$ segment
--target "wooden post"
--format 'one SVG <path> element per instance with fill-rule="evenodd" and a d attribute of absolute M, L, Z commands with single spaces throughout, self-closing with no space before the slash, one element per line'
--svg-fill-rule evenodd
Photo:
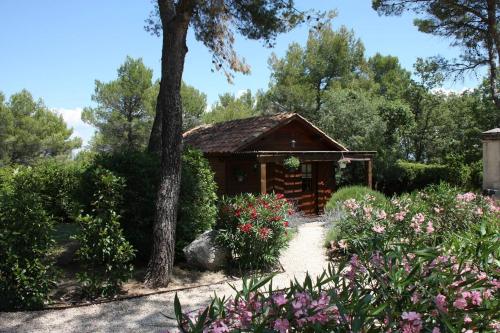
<path fill-rule="evenodd" d="M 266 169 L 266 163 L 260 163 L 260 186 L 261 194 L 266 194 L 267 192 L 267 188 Z"/>
<path fill-rule="evenodd" d="M 373 188 L 372 173 L 372 159 L 368 159 L 370 160 L 367 160 L 367 185 L 369 188 Z"/>

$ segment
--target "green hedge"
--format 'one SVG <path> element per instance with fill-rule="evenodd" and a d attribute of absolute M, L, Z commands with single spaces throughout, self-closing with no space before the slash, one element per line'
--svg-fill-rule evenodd
<path fill-rule="evenodd" d="M 463 188 L 476 190 L 481 188 L 482 176 L 482 161 L 471 164 L 464 164 L 457 161 L 450 161 L 446 164 L 431 164 L 419 163 L 399 160 L 391 167 L 386 170 L 380 187 L 388 194 L 398 194 L 422 189 L 430 185 L 437 184 L 443 182 Z"/>
<path fill-rule="evenodd" d="M 132 153 L 122 153 L 108 154 L 97 156 L 95 160 L 95 167 L 104 167 L 125 180 L 125 187 L 123 191 L 123 203 L 120 207 L 121 222 L 125 236 L 137 250 L 137 258 L 144 261 L 149 259 L 152 242 L 152 232 L 160 164 L 157 157 L 147 153 L 138 152 Z M 207 161 L 200 151 L 188 148 L 183 152 L 182 161 L 182 174 L 176 237 L 176 253 L 178 258 L 182 258 L 182 248 L 193 240 L 200 234 L 212 227 L 215 223 L 217 208 L 216 203 L 217 197 L 214 176 Z M 93 183 L 89 181 L 93 169 L 89 169 L 82 185 L 82 193 L 94 193 Z M 87 202 L 87 210 L 92 209 Z"/>
<path fill-rule="evenodd" d="M 40 195 L 34 190 L 40 187 L 39 178 L 33 177 L 31 168 L 21 167 L 2 172 L 2 182 L 0 189 L 0 310 L 42 309 L 44 302 L 48 301 L 48 294 L 54 283 L 55 273 L 51 262 L 47 255 L 54 245 L 53 232 L 54 221 L 44 208 L 44 203 Z"/>
<path fill-rule="evenodd" d="M 217 203 L 217 186 L 214 179 L 214 174 L 208 162 L 200 151 L 195 149 L 187 148 L 182 155 L 182 171 L 181 186 L 176 234 L 176 254 L 182 257 L 183 254 L 182 249 L 202 233 L 212 228 L 215 224 L 218 210 Z"/>

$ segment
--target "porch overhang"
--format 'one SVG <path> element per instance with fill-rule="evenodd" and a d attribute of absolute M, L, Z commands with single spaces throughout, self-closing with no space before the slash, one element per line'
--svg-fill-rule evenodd
<path fill-rule="evenodd" d="M 211 153 L 206 153 L 207 156 L 218 157 L 243 158 L 241 159 L 253 158 L 262 163 L 282 162 L 282 161 L 291 156 L 297 157 L 302 161 L 312 162 L 319 161 L 337 161 L 343 159 L 348 159 L 352 161 L 372 161 L 377 151 L 243 151 L 245 152 Z"/>

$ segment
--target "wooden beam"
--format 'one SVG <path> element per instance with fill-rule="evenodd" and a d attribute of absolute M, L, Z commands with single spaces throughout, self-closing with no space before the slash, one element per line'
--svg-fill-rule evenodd
<path fill-rule="evenodd" d="M 370 159 L 366 161 L 367 167 L 367 185 L 369 188 L 373 188 L 372 171 L 372 160 Z"/>
<path fill-rule="evenodd" d="M 267 170 L 266 171 L 267 166 L 266 163 L 260 163 L 260 186 L 261 194 L 266 194 L 267 192 Z"/>

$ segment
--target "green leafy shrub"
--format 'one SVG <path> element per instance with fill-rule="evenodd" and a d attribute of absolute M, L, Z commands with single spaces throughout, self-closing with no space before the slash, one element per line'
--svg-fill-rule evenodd
<path fill-rule="evenodd" d="M 54 243 L 52 237 L 54 222 L 44 209 L 44 203 L 38 193 L 32 190 L 40 186 L 36 177 L 32 177 L 32 169 L 24 167 L 12 170 L 10 175 L 5 174 L 0 189 L 0 293 L 1 297 L 0 310 L 39 309 L 48 299 L 49 290 L 54 286 L 54 272 L 52 263 L 46 254 L 52 249 Z"/>
<path fill-rule="evenodd" d="M 430 187 L 424 191 L 394 198 L 389 205 L 379 206 L 370 199 L 357 200 L 353 199 L 346 200 L 343 204 L 345 212 L 344 216 L 335 223 L 337 242 L 333 244 L 335 249 L 344 252 L 360 253 L 370 249 L 399 247 L 402 243 L 414 248 L 439 245 L 450 240 L 453 235 L 465 233 L 477 226 L 499 218 L 499 209 L 491 199 L 470 192 L 462 193 L 455 188 L 445 184 Z"/>
<path fill-rule="evenodd" d="M 123 180 L 107 170 L 98 168 L 93 171 L 93 180 L 97 189 L 93 196 L 92 213 L 78 218 L 81 229 L 75 238 L 81 244 L 76 254 L 78 260 L 82 266 L 82 272 L 77 275 L 82 287 L 83 295 L 91 298 L 100 297 L 110 297 L 119 292 L 122 283 L 126 281 L 131 275 L 133 267 L 130 262 L 134 257 L 134 251 L 132 247 L 123 235 L 116 210 L 122 198 L 121 194 L 123 190 Z"/>
<path fill-rule="evenodd" d="M 371 196 L 375 200 L 381 204 L 384 204 L 388 202 L 388 199 L 381 193 L 364 186 L 349 186 L 341 188 L 337 191 L 333 193 L 327 204 L 325 208 L 327 211 L 337 208 L 339 204 L 348 199 L 352 199 L 361 200 L 367 196 Z"/>
<path fill-rule="evenodd" d="M 160 163 L 157 157 L 148 153 L 136 152 L 105 154 L 96 157 L 94 169 L 100 167 L 110 170 L 116 175 L 124 179 L 123 199 L 119 207 L 121 215 L 120 220 L 125 236 L 137 251 L 138 259 L 147 260 L 150 254 L 152 242 L 152 229 L 154 217 Z M 217 205 L 216 185 L 213 174 L 207 161 L 200 151 L 188 148 L 183 152 L 182 161 L 182 175 L 176 238 L 176 254 L 178 258 L 182 256 L 182 248 L 215 224 Z M 90 168 L 85 177 L 85 183 L 82 187 L 82 192 L 87 193 L 95 191 L 94 185 L 92 181 L 93 168 Z M 91 209 L 90 202 L 87 202 L 87 211 Z"/>
<path fill-rule="evenodd" d="M 45 211 L 54 218 L 56 222 L 70 223 L 75 221 L 81 207 L 80 201 L 77 195 L 81 178 L 88 165 L 87 164 L 70 161 L 62 161 L 55 159 L 44 159 L 36 163 L 31 169 L 32 177 L 37 178 L 38 188 L 32 190 L 39 193 L 44 202 Z"/>
<path fill-rule="evenodd" d="M 386 186 L 389 193 L 397 193 L 410 192 L 415 190 L 422 189 L 431 184 L 438 184 L 441 182 L 448 182 L 455 179 L 451 177 L 450 170 L 446 165 L 438 164 L 425 164 L 399 160 L 390 171 L 391 177 L 386 178 Z"/>
<path fill-rule="evenodd" d="M 117 209 L 120 213 L 120 221 L 125 237 L 137 251 L 137 258 L 144 261 L 148 259 L 150 254 L 152 242 L 152 230 L 155 208 L 155 204 L 157 192 L 157 186 L 159 179 L 159 161 L 157 157 L 147 153 L 139 152 L 102 154 L 95 157 L 94 167 L 89 170 L 85 177 L 85 183 L 82 188 L 82 192 L 89 193 L 93 193 L 97 190 L 93 181 L 93 169 L 98 168 L 105 168 L 124 180 L 124 186 L 121 192 L 122 198 Z M 91 211 L 90 201 L 87 201 L 87 211 Z"/>
<path fill-rule="evenodd" d="M 281 250 L 287 246 L 289 240 L 286 236 L 288 224 L 286 220 L 287 215 L 292 213 L 291 206 L 282 194 L 268 194 L 256 196 L 248 193 L 229 198 L 224 198 L 221 203 L 220 216 L 217 227 L 219 231 L 217 238 L 218 243 L 231 251 L 234 260 L 241 268 L 252 269 L 269 268 L 277 263 Z"/>
<path fill-rule="evenodd" d="M 290 156 L 283 161 L 283 165 L 286 169 L 294 171 L 297 170 L 300 166 L 300 161 L 297 157 L 291 156 Z"/>
<path fill-rule="evenodd" d="M 195 149 L 188 148 L 183 152 L 182 159 L 182 174 L 178 216 L 176 230 L 176 256 L 182 256 L 182 249 L 202 233 L 212 228 L 215 224 L 218 210 L 217 205 L 217 186 L 214 179 L 214 174 L 208 162 L 200 151 Z"/>

